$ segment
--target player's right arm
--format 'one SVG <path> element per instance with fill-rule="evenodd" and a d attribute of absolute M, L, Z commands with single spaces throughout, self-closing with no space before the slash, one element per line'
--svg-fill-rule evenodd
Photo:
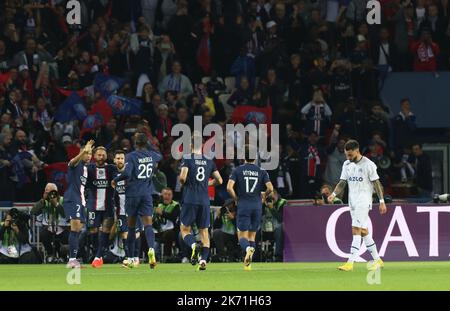
<path fill-rule="evenodd" d="M 217 186 L 222 184 L 223 182 L 223 180 L 219 172 L 217 170 L 212 173 L 213 180 L 212 180 L 208 182 L 208 186 Z"/>
<path fill-rule="evenodd" d="M 234 170 L 233 170 L 231 175 L 227 184 L 227 191 L 230 195 L 233 200 L 237 203 L 238 199 L 237 195 L 234 189 L 234 186 L 237 179 L 236 169 Z"/>
<path fill-rule="evenodd" d="M 183 185 L 186 183 L 187 178 L 189 169 L 187 169 L 189 168 L 185 166 L 181 168 L 181 170 L 179 178 L 180 184 Z"/>
<path fill-rule="evenodd" d="M 85 154 L 92 152 L 93 146 L 95 142 L 94 140 L 89 140 L 86 144 L 83 149 L 81 149 L 79 154 L 70 160 L 68 165 L 71 167 L 76 167 L 80 162 Z"/>
<path fill-rule="evenodd" d="M 348 160 L 344 162 L 341 173 L 340 180 L 336 186 L 333 192 L 327 199 L 329 203 L 333 203 L 333 200 L 342 193 L 347 185 L 348 174 L 347 169 L 349 162 Z"/>
<path fill-rule="evenodd" d="M 236 203 L 238 199 L 236 193 L 234 189 L 235 181 L 230 178 L 227 185 L 227 191 L 230 195 L 232 199 L 233 199 Z"/>
<path fill-rule="evenodd" d="M 334 199 L 342 193 L 343 193 L 344 190 L 347 184 L 347 181 L 343 179 L 341 179 L 336 186 L 332 194 L 328 197 L 328 201 L 329 203 L 333 203 Z"/>

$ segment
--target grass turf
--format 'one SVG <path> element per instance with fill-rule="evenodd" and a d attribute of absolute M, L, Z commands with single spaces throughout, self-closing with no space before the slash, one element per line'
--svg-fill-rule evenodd
<path fill-rule="evenodd" d="M 180 290 L 184 291 L 217 290 L 338 290 L 450 290 L 450 262 L 386 262 L 386 266 L 381 272 L 381 285 L 368 285 L 367 280 L 367 272 L 365 264 L 356 264 L 353 272 L 343 272 L 336 269 L 339 263 L 252 263 L 252 271 L 243 271 L 242 264 L 233 263 L 209 264 L 206 271 L 196 271 L 194 267 L 188 264 L 159 264 L 155 270 L 150 270 L 146 264 L 134 269 L 125 269 L 118 265 L 105 265 L 100 269 L 95 269 L 88 266 L 81 270 L 81 285 L 67 285 L 66 276 L 69 270 L 63 265 L 0 265 L 0 290 L 155 290 Z"/>

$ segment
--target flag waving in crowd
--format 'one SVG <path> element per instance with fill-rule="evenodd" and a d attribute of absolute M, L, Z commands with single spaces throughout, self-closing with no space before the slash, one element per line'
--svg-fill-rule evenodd
<path fill-rule="evenodd" d="M 84 120 L 87 115 L 87 111 L 84 105 L 82 98 L 76 92 L 72 92 L 72 93 L 60 106 L 57 111 L 55 115 L 55 120 L 62 123 L 68 122 L 74 120 Z"/>

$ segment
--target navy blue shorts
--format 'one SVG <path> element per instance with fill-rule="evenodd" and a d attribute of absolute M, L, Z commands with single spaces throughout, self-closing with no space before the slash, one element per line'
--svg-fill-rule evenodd
<path fill-rule="evenodd" d="M 262 208 L 252 209 L 239 208 L 239 206 L 237 209 L 237 214 L 236 221 L 237 229 L 242 232 L 245 231 L 257 232 L 259 229 L 261 224 L 262 214 Z"/>
<path fill-rule="evenodd" d="M 180 215 L 180 221 L 184 226 L 189 227 L 195 223 L 199 229 L 209 228 L 210 224 L 210 209 L 209 205 L 194 204 L 190 204 L 186 203 L 187 204 L 182 204 Z"/>
<path fill-rule="evenodd" d="M 64 201 L 63 203 L 64 213 L 65 211 L 65 216 L 68 222 L 69 221 L 73 219 L 78 220 L 79 220 L 83 223 L 87 222 L 86 221 L 85 209 L 82 204 L 69 201 Z"/>
<path fill-rule="evenodd" d="M 104 220 L 110 218 L 114 219 L 114 210 L 111 208 L 109 208 L 104 211 L 88 210 L 88 227 L 91 228 L 100 228 Z"/>
<path fill-rule="evenodd" d="M 151 196 L 149 195 L 150 196 L 132 197 L 126 197 L 125 202 L 125 210 L 128 217 L 147 216 L 153 216 L 153 200 Z"/>

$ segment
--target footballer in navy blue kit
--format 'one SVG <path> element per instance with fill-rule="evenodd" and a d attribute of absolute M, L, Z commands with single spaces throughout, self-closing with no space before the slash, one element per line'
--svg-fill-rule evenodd
<path fill-rule="evenodd" d="M 117 186 L 118 182 L 126 180 L 125 193 L 125 210 L 128 217 L 128 234 L 127 238 L 128 252 L 134 255 L 134 248 L 136 237 L 136 220 L 139 215 L 144 226 L 144 231 L 149 249 L 148 254 L 149 258 L 150 268 L 154 269 L 156 265 L 156 260 L 154 248 L 155 235 L 152 226 L 153 204 L 152 193 L 153 187 L 152 180 L 152 176 L 157 167 L 158 162 L 162 159 L 161 153 L 148 149 L 148 140 L 146 134 L 142 133 L 135 133 L 135 150 L 126 155 L 125 168 L 123 172 L 113 180 L 113 187 Z M 128 267 L 134 267 L 133 258 L 128 258 Z"/>
<path fill-rule="evenodd" d="M 109 242 L 109 237 L 114 220 L 114 215 L 113 198 L 114 190 L 110 183 L 117 174 L 115 165 L 107 164 L 107 153 L 105 147 L 101 146 L 95 148 L 93 155 L 96 162 L 88 165 L 87 199 L 88 220 L 88 224 L 91 240 L 94 241 L 99 240 L 95 252 L 95 257 L 92 263 L 92 267 L 99 268 L 103 265 L 103 257 L 107 250 Z M 100 226 L 101 229 L 99 233 Z"/>
<path fill-rule="evenodd" d="M 63 205 L 66 216 L 70 222 L 69 247 L 69 260 L 67 264 L 67 268 L 80 268 L 81 265 L 77 259 L 77 255 L 79 246 L 79 239 L 85 218 L 84 209 L 86 204 L 85 199 L 85 188 L 88 176 L 86 164 L 90 162 L 92 155 L 92 148 L 94 144 L 94 140 L 90 140 L 81 150 L 77 156 L 70 160 L 68 166 L 67 183 L 68 187 L 65 192 Z"/>
<path fill-rule="evenodd" d="M 180 228 L 183 240 L 187 246 L 192 249 L 191 260 L 192 265 L 199 263 L 198 270 L 206 270 L 206 261 L 209 255 L 210 242 L 208 229 L 210 225 L 210 201 L 208 193 L 208 186 L 214 186 L 222 184 L 222 179 L 213 160 L 204 156 L 202 153 L 201 143 L 198 148 L 194 148 L 194 153 L 183 157 L 181 165 L 181 170 L 179 180 L 183 187 L 182 192 L 180 219 Z M 199 257 L 200 246 L 196 244 L 195 238 L 191 232 L 191 227 L 194 223 L 197 225 L 201 237 L 202 247 L 201 255 Z M 208 180 L 212 176 L 213 180 Z M 202 138 L 199 138 L 200 143 Z"/>
<path fill-rule="evenodd" d="M 262 197 L 261 193 L 263 188 L 266 188 L 265 196 L 270 202 L 273 191 L 273 186 L 270 180 L 267 172 L 255 164 L 255 159 L 250 152 L 250 148 L 246 145 L 245 158 L 245 163 L 234 169 L 227 184 L 227 190 L 230 195 L 237 203 L 237 213 L 236 220 L 238 232 L 239 243 L 242 249 L 245 253 L 244 266 L 244 270 L 250 270 L 253 253 L 255 252 L 255 242 L 256 232 L 260 229 L 262 210 Z"/>

